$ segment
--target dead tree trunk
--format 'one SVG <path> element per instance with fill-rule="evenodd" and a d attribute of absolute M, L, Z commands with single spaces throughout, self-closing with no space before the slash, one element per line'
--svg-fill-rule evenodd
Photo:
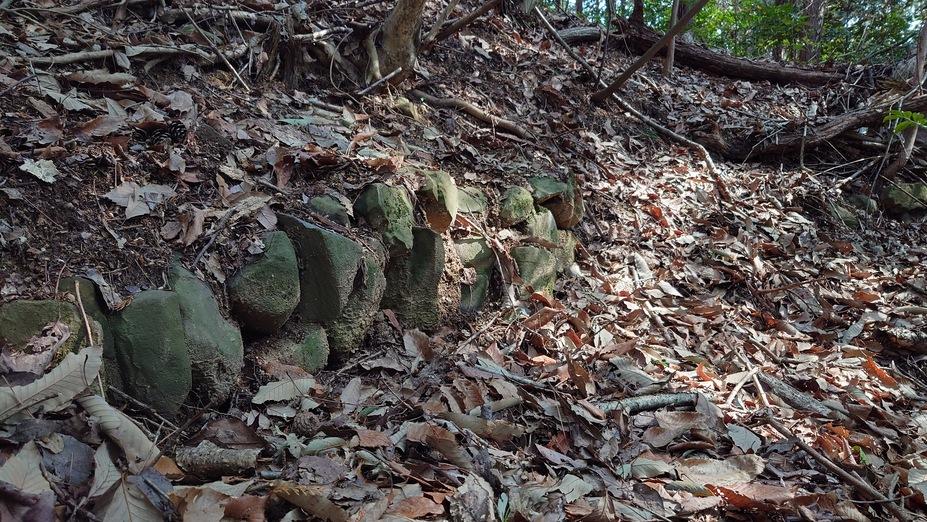
<path fill-rule="evenodd" d="M 820 85 L 843 80 L 844 75 L 840 73 L 783 66 L 773 63 L 768 63 L 733 57 L 714 52 L 699 45 L 687 43 L 677 40 L 674 55 L 677 64 L 696 68 L 716 75 L 757 81 L 766 80 L 776 83 L 798 83 L 808 85 Z M 616 28 L 610 37 L 623 41 L 624 45 L 617 45 L 613 48 L 626 47 L 633 52 L 643 53 L 661 38 L 659 34 L 648 28 L 617 19 L 612 22 Z M 583 43 L 597 42 L 603 36 L 599 27 L 582 27 L 563 30 L 558 33 L 566 42 L 572 45 Z"/>

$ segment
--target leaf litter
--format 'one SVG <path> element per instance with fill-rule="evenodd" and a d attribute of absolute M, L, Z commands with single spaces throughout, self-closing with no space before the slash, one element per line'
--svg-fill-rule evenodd
<path fill-rule="evenodd" d="M 924 223 L 869 223 L 855 231 L 828 220 L 808 181 L 821 175 L 748 163 L 720 165 L 736 206 L 722 201 L 699 160 L 618 114 L 585 106 L 569 58 L 511 16 L 495 16 L 453 38 L 438 59 L 423 62 L 444 90 L 524 121 L 548 122 L 560 141 L 516 146 L 455 113 L 415 107 L 415 119 L 401 114 L 408 106 L 382 94 L 338 112 L 320 108 L 331 93 L 266 89 L 262 98 L 240 91 L 224 72 L 190 60 L 179 77 L 139 44 L 113 53 L 119 71 L 64 65 L 20 84 L 0 105 L 17 118 L 3 137 L 20 160 L 3 191 L 10 209 L 0 222 L 0 249 L 25 239 L 25 262 L 58 270 L 53 238 L 73 222 L 78 238 L 70 265 L 98 269 L 114 309 L 161 270 L 174 248 L 190 260 L 209 242 L 214 250 L 197 267 L 216 281 L 259 245 L 258 233 L 275 225 L 274 209 L 300 204 L 312 192 L 351 193 L 371 176 L 398 172 L 405 163 L 441 164 L 468 188 L 500 193 L 523 173 L 576 171 L 591 211 L 578 228 L 583 254 L 553 297 L 509 298 L 456 330 L 402 331 L 396 346 L 371 342 L 374 357 L 343 373 L 329 370 L 312 377 L 287 369 L 259 371 L 226 412 L 192 409 L 190 421 L 168 436 L 161 422 L 129 408 L 122 412 L 94 393 L 101 353 L 95 348 L 45 361 L 62 334 L 52 332 L 30 345 L 40 357 L 21 356 L 10 367 L 39 375 L 35 381 L 0 392 L 4 418 L 74 419 L 99 431 L 81 439 L 52 427 L 17 437 L 25 422 L 6 426 L 5 436 L 18 445 L 0 469 L 0 512 L 34 520 L 53 520 L 53 505 L 102 519 L 264 520 L 272 511 L 294 521 L 307 515 L 327 520 L 394 518 L 651 520 L 672 517 L 748 516 L 871 519 L 889 514 L 883 501 L 855 488 L 769 425 L 770 417 L 835 463 L 913 512 L 924 508 L 927 488 L 924 344 L 905 340 L 925 328 Z M 809 89 L 726 81 L 682 68 L 672 81 L 631 82 L 628 88 L 681 133 L 715 123 L 724 132 L 769 123 L 730 109 L 733 104 L 784 122 L 802 117 Z M 76 17 L 48 17 L 41 26 L 4 13 L 4 33 L 24 36 L 22 52 L 30 56 L 83 51 L 75 39 L 48 40 L 56 31 L 79 29 L 110 39 L 131 26 L 108 29 L 108 11 L 91 9 Z M 261 454 L 233 475 L 206 482 L 172 458 L 192 448 Z M 460 236 L 490 234 L 504 264 L 512 237 L 478 217 L 484 204 L 474 197 L 453 232 Z M 4 298 L 44 291 L 24 267 L 2 256 L 0 275 Z M 190 36 L 170 28 L 189 56 L 211 55 Z M 0 62 L 0 74 L 16 83 L 29 75 L 13 61 Z M 139 259 L 130 264 L 110 259 L 115 247 L 130 249 Z M 185 136 L 165 136 L 170 122 L 182 122 Z M 629 59 L 610 55 L 608 67 L 618 71 Z M 138 27 L 165 27 L 141 18 Z"/>

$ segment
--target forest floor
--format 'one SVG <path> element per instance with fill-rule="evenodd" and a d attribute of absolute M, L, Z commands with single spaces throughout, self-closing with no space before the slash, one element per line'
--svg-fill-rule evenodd
<path fill-rule="evenodd" d="M 303 204 L 307 194 L 350 193 L 379 178 L 402 183 L 401 164 L 411 161 L 447 169 L 461 187 L 472 186 L 495 195 L 537 173 L 578 176 L 586 202 L 586 217 L 574 230 L 582 245 L 570 275 L 560 279 L 554 297 L 514 301 L 504 284 L 480 315 L 455 321 L 432 335 L 386 327 L 368 340 L 365 354 L 346 367 L 314 374 L 314 438 L 295 428 L 286 408 L 252 402 L 255 393 L 275 376 L 250 366 L 239 394 L 220 408 L 189 407 L 180 420 L 160 420 L 133 404 L 123 406 L 165 454 L 154 470 L 113 473 L 122 490 L 142 494 L 127 509 L 197 520 L 301 520 L 296 508 L 321 519 L 590 520 L 665 520 L 669 518 L 870 519 L 917 516 L 927 505 L 927 371 L 923 352 L 898 350 L 897 331 L 923 331 L 927 301 L 927 228 L 923 218 L 857 214 L 850 224 L 834 217 L 841 163 L 828 151 L 808 151 L 804 165 L 718 162 L 718 177 L 691 150 L 670 142 L 613 105 L 594 107 L 587 102 L 594 83 L 533 21 L 518 13 L 491 13 L 420 57 L 427 78 L 415 86 L 435 96 L 462 98 L 525 129 L 527 140 L 492 128 L 460 112 L 412 103 L 393 86 L 363 97 L 321 63 L 295 87 L 256 79 L 268 55 L 257 52 L 238 59 L 248 90 L 220 63 L 146 52 L 141 45 L 182 43 L 212 57 L 202 35 L 151 17 L 132 2 L 120 22 L 102 7 L 61 15 L 41 10 L 0 11 L 0 158 L 7 167 L 0 176 L 0 300 L 55 296 L 60 277 L 94 270 L 122 296 L 164 285 L 166 264 L 175 253 L 223 296 L 223 282 L 242 264 L 261 232 L 274 227 L 276 211 Z M 849 95 L 838 87 L 814 89 L 713 77 L 681 67 L 667 80 L 656 60 L 626 86 L 621 96 L 680 134 L 714 133 L 720 140 L 803 118 L 812 102 L 836 114 Z M 170 464 L 175 448 L 208 439 L 225 448 L 261 448 L 257 468 L 205 484 Z M 113 495 L 88 500 L 88 486 L 53 481 L 54 495 L 31 495 L 79 518 L 106 517 Z M 102 62 L 51 64 L 6 58 L 26 49 L 48 56 L 91 50 L 92 43 L 124 50 Z M 58 433 L 88 448 L 101 443 L 80 415 L 67 423 L 49 413 L 42 448 Z M 456 221 L 451 236 L 485 235 L 498 241 L 502 258 L 513 237 L 490 218 Z M 610 78 L 632 61 L 615 42 L 604 60 L 603 78 Z M 0 509 L 22 514 L 22 497 L 0 486 Z M 3 455 L 13 456 L 27 428 L 8 428 Z M 182 121 L 191 131 L 173 143 L 162 139 L 171 121 Z M 139 200 L 110 193 L 133 182 L 150 190 Z M 70 457 L 88 473 L 122 466 L 120 459 L 95 464 Z M 602 48 L 592 45 L 577 49 L 598 68 Z M 872 181 L 861 177 L 843 189 L 864 194 Z M 641 403 L 636 397 L 657 395 L 672 404 Z M 260 33 L 243 26 L 241 36 L 253 43 Z M 67 443 L 54 454 L 79 451 Z"/>

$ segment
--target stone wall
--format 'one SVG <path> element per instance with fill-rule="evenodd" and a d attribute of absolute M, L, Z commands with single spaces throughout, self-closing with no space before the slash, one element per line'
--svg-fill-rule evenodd
<path fill-rule="evenodd" d="M 263 235 L 264 251 L 243 265 L 227 283 L 228 313 L 224 313 L 209 286 L 175 260 L 168 269 L 168 285 L 163 289 L 141 291 L 117 311 L 110 308 L 91 279 L 76 277 L 61 280 L 61 300 L 7 302 L 0 307 L 0 344 L 11 350 L 23 348 L 50 323 L 57 322 L 70 333 L 61 350 L 74 350 L 88 342 L 83 317 L 75 303 L 77 294 L 92 326 L 95 343 L 104 345 L 106 382 L 165 415 L 174 415 L 187 400 L 219 404 L 227 400 L 237 386 L 247 352 L 257 360 L 298 366 L 310 371 L 346 363 L 362 347 L 369 329 L 382 309 L 391 309 L 404 328 L 431 331 L 481 309 L 497 290 L 499 281 L 515 285 L 515 295 L 524 298 L 532 292 L 553 293 L 557 278 L 572 266 L 576 239 L 569 230 L 582 220 L 585 205 L 575 184 L 546 177 L 530 178 L 528 185 L 510 187 L 497 199 L 474 187 L 458 188 L 453 177 L 442 171 L 414 169 L 403 177 L 418 182 L 414 194 L 403 186 L 377 182 L 364 187 L 355 197 L 353 208 L 345 208 L 346 197 L 317 196 L 309 200 L 306 208 L 278 214 L 278 229 Z M 486 235 L 507 228 L 503 243 Z M 515 272 L 502 274 L 503 267 L 514 265 Z"/>

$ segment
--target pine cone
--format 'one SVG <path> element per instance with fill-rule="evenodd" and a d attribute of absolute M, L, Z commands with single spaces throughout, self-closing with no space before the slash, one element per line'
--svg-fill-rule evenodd
<path fill-rule="evenodd" d="M 293 419 L 291 423 L 291 428 L 292 432 L 298 435 L 306 437 L 312 437 L 318 432 L 321 422 L 319 418 L 316 414 L 309 412 L 299 412 Z"/>

